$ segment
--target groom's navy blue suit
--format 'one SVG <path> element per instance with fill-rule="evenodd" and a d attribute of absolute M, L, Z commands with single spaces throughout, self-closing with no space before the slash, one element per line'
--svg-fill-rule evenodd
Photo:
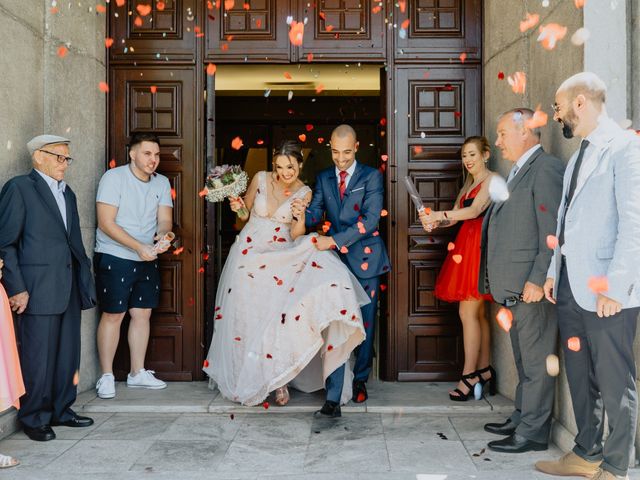
<path fill-rule="evenodd" d="M 372 301 L 361 309 L 367 339 L 356 349 L 356 360 L 354 368 L 354 381 L 366 381 L 371 370 L 373 355 L 373 343 L 380 281 L 379 277 L 390 270 L 390 263 L 384 243 L 377 231 L 383 205 L 384 193 L 383 176 L 378 170 L 356 162 L 356 167 L 348 183 L 343 200 L 341 200 L 338 187 L 338 179 L 335 166 L 322 171 L 317 176 L 312 200 L 306 212 L 306 226 L 313 226 L 322 221 L 325 211 L 328 220 L 331 224 L 328 234 L 336 241 L 338 253 L 344 247 L 348 248 L 348 253 L 339 253 L 342 260 L 357 278 Z M 344 365 L 329 376 L 326 386 L 327 392 L 327 400 L 339 402 L 342 392 Z"/>

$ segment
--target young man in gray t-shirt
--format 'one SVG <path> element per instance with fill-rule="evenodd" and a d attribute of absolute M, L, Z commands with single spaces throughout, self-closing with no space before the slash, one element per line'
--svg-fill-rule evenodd
<path fill-rule="evenodd" d="M 113 372 L 113 361 L 118 344 L 121 323 L 128 309 L 131 317 L 128 335 L 131 360 L 131 370 L 127 378 L 127 387 L 161 389 L 166 387 L 165 383 L 154 376 L 152 371 L 144 370 L 144 360 L 149 339 L 151 310 L 158 306 L 160 281 L 157 256 L 169 248 L 170 242 L 162 240 L 172 229 L 172 208 L 171 187 L 166 177 L 156 173 L 160 158 L 159 139 L 154 133 L 137 133 L 132 136 L 129 148 L 130 163 L 107 171 L 100 181 L 97 196 L 97 215 L 98 223 L 94 263 L 99 303 L 102 313 L 97 334 L 98 346 L 102 375 L 96 386 L 99 398 L 115 398 L 115 386 Z"/>

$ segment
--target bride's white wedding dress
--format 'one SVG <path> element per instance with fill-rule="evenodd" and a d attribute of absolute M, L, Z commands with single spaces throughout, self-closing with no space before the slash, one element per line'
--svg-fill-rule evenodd
<path fill-rule="evenodd" d="M 333 371 L 349 360 L 350 353 L 366 338 L 359 307 L 370 301 L 357 280 L 334 252 L 317 250 L 313 243 L 314 234 L 290 239 L 291 200 L 304 197 L 310 190 L 306 185 L 293 194 L 270 217 L 267 208 L 267 172 L 259 172 L 259 186 L 249 220 L 236 239 L 225 263 L 217 290 L 213 339 L 203 370 L 209 375 L 225 398 L 247 405 L 261 404 L 271 391 L 292 381 L 293 386 L 304 391 L 324 389 L 325 380 Z M 351 399 L 351 369 L 347 366 L 341 404 Z"/>

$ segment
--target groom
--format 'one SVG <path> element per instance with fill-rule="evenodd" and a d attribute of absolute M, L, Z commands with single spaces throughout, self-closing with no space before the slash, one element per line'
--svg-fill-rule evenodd
<path fill-rule="evenodd" d="M 310 227 L 322 222 L 324 213 L 330 227 L 326 236 L 319 236 L 315 245 L 318 250 L 336 249 L 342 260 L 356 277 L 372 301 L 361 309 L 366 336 L 365 340 L 356 350 L 356 359 L 354 367 L 353 402 L 362 403 L 368 398 L 366 383 L 372 367 L 373 346 L 380 280 L 380 276 L 391 269 L 384 242 L 377 231 L 383 205 L 384 190 L 382 173 L 355 160 L 358 144 L 355 130 L 350 125 L 339 125 L 332 133 L 330 142 L 332 159 L 336 167 L 321 171 L 316 178 L 315 190 L 310 204 L 306 211 L 306 225 Z M 319 413 L 332 417 L 341 416 L 340 407 L 345 365 L 330 374 L 326 382 L 326 401 Z"/>

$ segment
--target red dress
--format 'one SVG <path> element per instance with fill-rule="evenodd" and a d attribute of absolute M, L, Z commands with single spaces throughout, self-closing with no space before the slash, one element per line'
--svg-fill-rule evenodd
<path fill-rule="evenodd" d="M 492 296 L 488 294 L 481 295 L 478 290 L 478 283 L 481 246 L 481 233 L 484 214 L 476 218 L 463 221 L 455 240 L 455 248 L 448 252 L 437 279 L 434 293 L 437 298 L 449 302 L 457 302 L 465 300 L 475 300 L 479 299 L 492 300 Z M 460 208 L 469 207 L 480 190 L 482 183 L 481 183 L 460 199 Z"/>

